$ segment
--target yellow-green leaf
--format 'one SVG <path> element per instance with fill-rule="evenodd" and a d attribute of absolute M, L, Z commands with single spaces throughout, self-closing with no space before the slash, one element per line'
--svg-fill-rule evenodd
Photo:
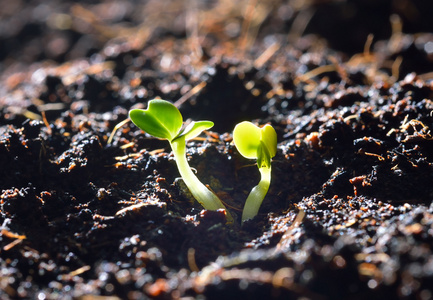
<path fill-rule="evenodd" d="M 233 139 L 236 147 L 241 155 L 247 158 L 252 159 L 256 159 L 258 156 L 258 150 L 260 146 L 260 140 L 261 132 L 260 128 L 248 121 L 244 121 L 236 125 L 233 134 Z"/>
<path fill-rule="evenodd" d="M 244 121 L 236 125 L 233 134 L 234 143 L 241 155 L 247 158 L 253 159 L 257 159 L 258 167 L 270 167 L 272 157 L 276 156 L 277 146 L 277 136 L 274 128 L 270 125 L 265 125 L 264 127 L 260 128 L 248 121 Z"/>
<path fill-rule="evenodd" d="M 277 151 L 277 135 L 275 130 L 271 125 L 267 124 L 265 126 L 261 128 L 261 139 L 269 154 L 271 158 L 275 156 Z"/>

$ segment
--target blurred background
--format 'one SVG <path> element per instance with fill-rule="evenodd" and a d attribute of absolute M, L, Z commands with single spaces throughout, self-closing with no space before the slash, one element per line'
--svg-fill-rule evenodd
<path fill-rule="evenodd" d="M 129 47 L 139 50 L 162 37 L 172 36 L 178 38 L 195 38 L 198 44 L 215 40 L 230 45 L 247 49 L 258 39 L 270 39 L 277 35 L 286 35 L 288 42 L 294 42 L 300 35 L 313 34 L 325 39 L 331 48 L 350 54 L 362 52 L 369 34 L 373 34 L 375 41 L 389 38 L 394 30 L 400 30 L 405 33 L 433 32 L 433 1 L 429 0 L 259 0 L 113 0 L 106 1 L 19 0 L 0 0 L 0 72 L 6 69 L 18 69 L 29 63 L 46 60 L 50 60 L 60 63 L 73 59 L 84 57 L 90 57 L 108 45 L 128 43 Z M 427 51 L 433 50 L 433 41 Z"/>

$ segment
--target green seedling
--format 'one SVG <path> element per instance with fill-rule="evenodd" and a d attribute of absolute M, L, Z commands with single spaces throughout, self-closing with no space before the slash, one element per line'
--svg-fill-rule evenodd
<path fill-rule="evenodd" d="M 178 169 L 186 185 L 189 189 L 196 200 L 207 210 L 212 210 L 225 209 L 220 199 L 203 184 L 198 179 L 189 166 L 186 156 L 186 141 L 195 138 L 203 131 L 213 127 L 214 123 L 210 121 L 202 121 L 192 122 L 183 129 L 183 119 L 179 110 L 171 103 L 164 100 L 155 99 L 149 101 L 147 110 L 138 109 L 134 109 L 129 112 L 129 116 L 133 123 L 141 129 L 151 135 L 155 137 L 168 140 L 172 149 Z M 228 213 L 226 218 L 231 219 Z"/>
<path fill-rule="evenodd" d="M 257 159 L 257 164 L 261 177 L 259 184 L 252 189 L 245 203 L 242 215 L 242 222 L 243 222 L 256 216 L 264 198 L 268 191 L 270 185 L 271 175 L 271 159 L 276 155 L 277 147 L 277 136 L 273 127 L 269 125 L 260 128 L 248 121 L 244 121 L 236 125 L 233 134 L 234 143 L 240 154 L 246 158 L 253 159 Z"/>

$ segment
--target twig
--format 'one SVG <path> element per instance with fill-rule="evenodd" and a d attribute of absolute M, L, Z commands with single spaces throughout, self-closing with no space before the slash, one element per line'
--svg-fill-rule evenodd
<path fill-rule="evenodd" d="M 128 118 L 127 118 L 116 125 L 111 133 L 109 138 L 107 142 L 107 145 L 111 144 L 112 141 L 114 137 L 114 135 L 119 128 L 120 128 L 128 122 L 131 120 Z"/>
<path fill-rule="evenodd" d="M 187 254 L 187 259 L 189 267 L 190 268 L 192 272 L 198 272 L 200 270 L 197 265 L 196 263 L 195 256 L 195 249 L 193 248 L 189 248 Z"/>
<path fill-rule="evenodd" d="M 188 100 L 191 97 L 197 93 L 206 86 L 207 83 L 204 81 L 202 81 L 186 93 L 174 103 L 174 106 L 178 107 Z"/>

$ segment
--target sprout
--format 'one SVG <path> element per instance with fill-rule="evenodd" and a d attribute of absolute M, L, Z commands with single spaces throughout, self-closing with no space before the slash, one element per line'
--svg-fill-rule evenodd
<path fill-rule="evenodd" d="M 167 101 L 155 99 L 149 101 L 147 110 L 138 109 L 134 109 L 129 112 L 129 116 L 133 123 L 141 129 L 155 137 L 168 140 L 172 149 L 178 169 L 186 185 L 189 189 L 196 200 L 207 210 L 211 210 L 226 209 L 220 199 L 203 184 L 198 179 L 192 171 L 186 158 L 186 141 L 195 138 L 203 131 L 212 127 L 214 123 L 210 121 L 203 121 L 191 122 L 186 128 L 182 129 L 183 121 L 181 113 L 174 105 Z M 230 215 L 226 216 L 230 219 Z"/>
<path fill-rule="evenodd" d="M 252 189 L 246 201 L 242 215 L 242 222 L 243 222 L 256 216 L 263 200 L 270 186 L 271 174 L 271 159 L 275 156 L 277 149 L 277 138 L 276 133 L 273 127 L 269 125 L 260 128 L 249 122 L 245 121 L 236 125 L 233 134 L 234 143 L 240 154 L 245 157 L 251 159 L 257 159 L 257 163 L 261 176 L 259 184 Z"/>

